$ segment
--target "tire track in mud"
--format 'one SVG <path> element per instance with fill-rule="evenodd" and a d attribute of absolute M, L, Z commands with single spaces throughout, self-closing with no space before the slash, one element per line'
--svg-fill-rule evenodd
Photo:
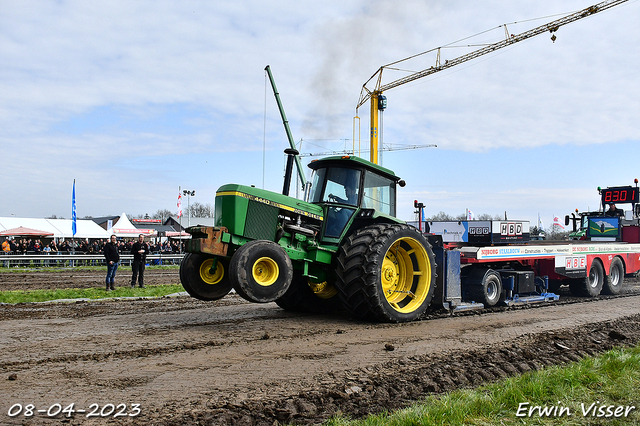
<path fill-rule="evenodd" d="M 94 361 L 99 362 L 108 360 L 147 357 L 157 355 L 187 351 L 199 350 L 211 347 L 230 346 L 274 339 L 269 333 L 265 332 L 251 338 L 226 336 L 227 340 L 219 339 L 215 340 L 191 341 L 169 345 L 161 344 L 157 346 L 124 350 L 118 349 L 100 353 L 70 354 L 61 356 L 15 361 L 2 361 L 3 368 L 7 369 L 20 370 L 34 366 L 40 366 L 48 364 L 65 363 L 83 361 Z M 191 329 L 195 327 L 222 327 L 227 326 L 242 327 L 251 323 L 260 324 L 265 320 L 286 319 L 296 315 L 284 313 L 280 315 L 272 315 L 247 318 L 217 321 L 208 321 L 193 323 L 187 323 L 176 326 L 158 328 L 154 330 L 143 330 L 139 333 L 149 338 L 168 332 L 177 332 L 181 329 Z M 292 337 L 299 339 L 306 338 L 312 338 L 317 335 L 326 333 L 326 330 L 307 329 L 300 332 L 296 332 L 295 336 L 289 336 L 278 339 L 284 342 Z"/>
<path fill-rule="evenodd" d="M 21 361 L 6 361 L 2 363 L 3 368 L 17 371 L 34 366 L 41 366 L 47 364 L 68 363 L 82 361 L 94 361 L 99 362 L 109 360 L 131 358 L 147 357 L 153 355 L 160 355 L 178 351 L 200 349 L 208 347 L 223 346 L 224 342 L 212 340 L 212 341 L 193 343 L 184 343 L 175 345 L 152 348 L 142 348 L 130 350 L 117 350 L 110 352 L 95 354 L 68 355 L 31 360 Z"/>
<path fill-rule="evenodd" d="M 627 306 L 638 293 L 637 282 L 621 297 L 601 296 L 595 299 L 563 297 L 557 302 L 454 314 L 430 312 L 423 321 L 405 324 L 374 324 L 352 321 L 344 315 L 319 316 L 286 313 L 272 304 L 262 305 L 249 304 L 233 294 L 215 302 L 202 302 L 188 297 L 90 302 L 70 304 L 53 303 L 0 306 L 0 322 L 10 332 L 21 353 L 15 356 L 2 355 L 0 371 L 5 375 L 18 372 L 16 381 L 1 380 L 0 387 L 12 399 L 38 397 L 51 404 L 54 396 L 77 402 L 96 393 L 107 395 L 113 403 L 133 394 L 144 405 L 144 416 L 129 419 L 128 424 L 181 425 L 186 424 L 273 425 L 275 421 L 314 425 L 338 412 L 355 417 L 400 408 L 425 395 L 469 387 L 553 365 L 564 364 L 617 347 L 633 345 L 640 340 L 640 315 L 627 316 L 615 304 Z M 564 313 L 562 305 L 577 312 L 608 312 L 601 305 L 618 309 L 617 320 L 575 319 Z M 547 308 L 556 312 L 562 324 L 549 331 L 533 327 L 536 317 L 542 317 Z M 49 334 L 71 337 L 67 343 L 49 347 Z M 85 424 L 80 417 L 70 424 Z M 489 336 L 485 342 L 474 334 Z M 568 305 L 580 303 L 579 310 Z"/>
<path fill-rule="evenodd" d="M 205 306 L 215 309 L 223 306 L 248 305 L 245 301 L 237 296 L 228 296 L 227 298 L 214 302 L 202 302 L 187 298 L 178 302 L 164 298 L 160 300 L 138 299 L 132 301 L 86 302 L 71 304 L 44 304 L 34 310 L 27 307 L 17 310 L 19 318 L 34 319 L 40 317 L 33 312 L 41 313 L 48 312 L 52 309 L 62 311 L 46 318 L 86 318 L 99 315 L 120 316 L 138 312 L 143 304 L 145 312 L 165 312 L 189 310 Z M 238 340 L 207 339 L 207 340 L 186 342 L 167 345 L 160 342 L 156 346 L 131 349 L 127 350 L 119 349 L 99 353 L 69 354 L 61 356 L 15 361 L 4 360 L 3 365 L 7 368 L 19 370 L 35 365 L 43 365 L 49 363 L 55 363 L 85 361 L 100 361 L 115 359 L 137 358 L 219 346 L 238 344 Z M 244 327 L 249 323 L 261 324 L 265 320 L 285 319 L 300 316 L 277 309 L 272 313 L 250 317 L 205 321 L 189 322 L 179 325 L 138 330 L 140 334 L 151 337 L 164 332 L 175 332 L 181 329 L 197 327 L 224 327 L 233 324 L 236 328 Z M 601 296 L 597 298 L 566 298 L 556 302 L 508 307 L 496 307 L 478 311 L 470 311 L 452 314 L 441 310 L 424 316 L 422 321 L 459 316 L 480 316 L 500 312 L 540 308 L 565 304 L 588 303 L 637 295 L 636 290 L 629 293 L 616 296 Z M 287 337 L 310 338 L 327 332 L 324 330 L 307 330 L 298 330 L 297 335 Z M 262 335 L 251 339 L 242 338 L 242 344 L 272 338 L 267 332 Z M 395 326 L 388 324 L 372 324 L 368 326 L 383 329 Z M 500 327 L 507 328 L 511 324 L 505 323 L 498 326 L 492 324 L 492 328 Z M 146 306 L 150 303 L 156 305 L 151 309 Z M 84 313 L 78 314 L 79 304 Z M 122 303 L 129 305 L 123 310 Z M 341 315 L 348 321 L 348 317 Z M 338 327 L 337 332 L 342 332 Z"/>
<path fill-rule="evenodd" d="M 147 420 L 158 426 L 175 426 L 187 424 L 272 425 L 276 422 L 291 422 L 295 424 L 317 424 L 340 412 L 347 417 L 361 418 L 369 414 L 400 409 L 427 395 L 443 393 L 462 388 L 471 388 L 512 376 L 578 361 L 587 356 L 593 356 L 616 347 L 629 347 L 640 343 L 640 314 L 618 320 L 586 325 L 578 328 L 529 335 L 491 347 L 435 355 L 411 356 L 370 367 L 350 370 L 319 383 L 315 388 L 302 391 L 284 398 L 273 400 L 260 399 L 230 400 L 218 402 L 195 400 L 190 410 L 182 410 L 177 406 L 171 407 L 175 411 L 171 419 L 165 419 L 160 411 L 149 412 Z"/>

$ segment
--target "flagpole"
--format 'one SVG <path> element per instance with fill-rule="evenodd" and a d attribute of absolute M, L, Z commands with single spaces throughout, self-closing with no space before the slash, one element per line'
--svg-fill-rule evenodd
<path fill-rule="evenodd" d="M 75 237 L 77 230 L 76 217 L 77 219 L 76 208 L 76 193 L 75 189 L 76 183 L 74 178 L 73 184 L 72 199 L 72 238 L 71 253 L 75 255 Z M 70 266 L 74 266 L 74 261 L 70 259 Z"/>
<path fill-rule="evenodd" d="M 77 228 L 76 227 L 76 193 L 75 189 L 76 183 L 75 179 L 73 180 L 72 201 L 72 241 L 75 236 Z"/>

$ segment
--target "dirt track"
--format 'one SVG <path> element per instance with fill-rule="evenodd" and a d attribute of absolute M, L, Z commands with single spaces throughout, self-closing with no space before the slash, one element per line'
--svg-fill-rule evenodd
<path fill-rule="evenodd" d="M 49 419 L 46 412 L 8 417 L 10 407 L 18 403 L 46 410 L 58 403 L 64 407 L 75 402 L 75 409 L 89 409 L 92 404 L 126 404 L 125 413 L 133 412 L 132 404 L 140 404 L 141 413 L 134 417 L 86 418 L 86 414 L 76 413 L 67 424 L 144 424 L 167 425 L 200 424 L 271 424 L 275 422 L 317 423 L 338 411 L 355 416 L 400 407 L 425 394 L 469 386 L 553 364 L 568 362 L 618 346 L 640 342 L 640 296 L 636 282 L 627 297 L 478 314 L 451 317 L 436 313 L 428 320 L 402 325 L 359 323 L 345 317 L 305 316 L 284 312 L 274 304 L 252 305 L 234 296 L 207 303 L 183 297 L 149 300 L 125 300 L 67 304 L 31 304 L 0 306 L 1 345 L 0 424 L 59 424 L 61 417 Z M 48 274 L 51 286 L 69 285 L 70 279 Z M 177 271 L 158 277 L 159 281 L 176 282 Z M 101 286 L 101 274 L 81 280 Z"/>

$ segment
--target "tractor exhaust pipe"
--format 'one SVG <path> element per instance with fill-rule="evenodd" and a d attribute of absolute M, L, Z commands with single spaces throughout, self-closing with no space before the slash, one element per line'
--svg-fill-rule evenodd
<path fill-rule="evenodd" d="M 295 145 L 284 109 L 284 108 L 281 102 L 279 94 L 269 66 L 267 65 L 265 69 L 268 75 L 279 110 L 282 118 L 283 123 L 290 146 L 293 149 L 295 149 Z M 299 154 L 297 152 L 295 158 L 299 178 L 300 180 L 301 187 L 304 191 L 306 184 L 306 180 L 300 159 L 297 155 Z"/>
<path fill-rule="evenodd" d="M 282 193 L 283 195 L 288 196 L 289 194 L 291 178 L 293 168 L 293 164 L 294 160 L 299 153 L 296 149 L 292 148 L 288 148 L 283 151 L 287 154 L 287 161 L 285 173 L 284 182 Z"/>

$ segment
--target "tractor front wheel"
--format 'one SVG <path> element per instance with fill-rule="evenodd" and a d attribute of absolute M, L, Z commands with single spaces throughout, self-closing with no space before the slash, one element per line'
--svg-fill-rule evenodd
<path fill-rule="evenodd" d="M 339 250 L 337 261 L 337 278 L 336 287 L 344 308 L 355 318 L 388 322 L 403 322 L 415 320 L 425 312 L 431 301 L 435 287 L 435 264 L 433 252 L 430 245 L 419 231 L 413 227 L 402 224 L 377 224 L 361 228 L 346 238 Z"/>
<path fill-rule="evenodd" d="M 222 259 L 210 257 L 197 253 L 187 253 L 184 257 L 180 265 L 179 273 L 181 282 L 184 288 L 190 296 L 200 300 L 209 301 L 217 300 L 228 294 L 232 287 L 228 272 L 228 262 Z"/>
<path fill-rule="evenodd" d="M 293 272 L 292 264 L 290 258 L 281 246 L 271 241 L 263 240 L 253 240 L 243 245 L 234 253 L 229 265 L 230 275 L 233 287 L 240 296 L 249 301 L 257 303 L 265 303 L 274 301 L 284 295 L 291 284 Z"/>

